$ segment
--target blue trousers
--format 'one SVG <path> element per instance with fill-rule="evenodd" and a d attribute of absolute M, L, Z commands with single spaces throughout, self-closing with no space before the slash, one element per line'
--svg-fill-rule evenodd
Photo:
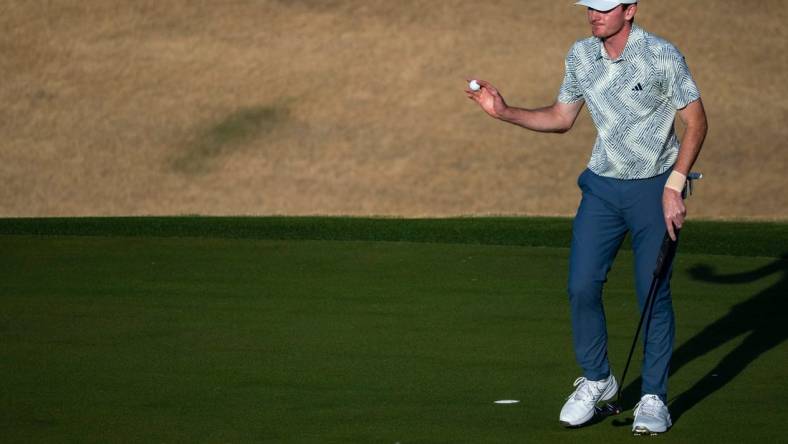
<path fill-rule="evenodd" d="M 641 311 L 645 303 L 666 229 L 663 216 L 662 201 L 663 188 L 670 172 L 649 179 L 621 180 L 599 176 L 586 169 L 578 179 L 578 185 L 582 191 L 582 198 L 573 226 L 569 271 L 568 291 L 570 304 L 575 355 L 585 377 L 592 381 L 606 378 L 611 372 L 608 359 L 606 322 L 602 299 L 602 290 L 609 271 L 626 233 L 630 231 L 634 255 L 634 266 L 637 297 Z M 650 322 L 644 325 L 641 335 L 644 341 L 644 358 L 642 368 L 642 394 L 656 394 L 667 403 L 667 382 L 675 332 L 675 327 L 670 288 L 672 265 L 657 291 Z M 637 316 L 631 330 L 634 335 Z"/>

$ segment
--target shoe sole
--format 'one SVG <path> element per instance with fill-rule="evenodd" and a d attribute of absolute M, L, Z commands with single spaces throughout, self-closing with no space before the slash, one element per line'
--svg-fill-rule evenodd
<path fill-rule="evenodd" d="M 653 436 L 665 433 L 671 429 L 672 425 L 672 421 L 668 421 L 668 427 L 663 431 L 650 431 L 647 427 L 641 426 L 636 426 L 632 431 L 634 436 Z"/>
<path fill-rule="evenodd" d="M 650 431 L 648 428 L 644 427 L 636 427 L 633 431 L 633 435 L 636 436 L 654 436 L 662 434 L 666 432 L 667 432 L 667 430 L 660 432 Z"/>

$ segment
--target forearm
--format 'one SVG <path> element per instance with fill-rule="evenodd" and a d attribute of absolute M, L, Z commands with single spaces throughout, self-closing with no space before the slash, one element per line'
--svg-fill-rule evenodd
<path fill-rule="evenodd" d="M 708 126 L 705 114 L 702 105 L 699 101 L 688 106 L 695 108 L 686 113 L 681 116 L 687 126 L 683 137 L 680 146 L 679 154 L 674 166 L 674 170 L 679 172 L 686 176 L 692 168 L 699 155 L 708 130 Z"/>
<path fill-rule="evenodd" d="M 675 230 L 682 227 L 686 214 L 686 208 L 682 199 L 682 191 L 686 182 L 686 177 L 694 164 L 699 154 L 707 132 L 707 122 L 701 101 L 697 100 L 678 112 L 680 117 L 687 127 L 682 139 L 678 157 L 671 174 L 666 183 L 663 195 L 663 211 L 666 227 L 671 239 L 676 240 Z"/>
<path fill-rule="evenodd" d="M 681 143 L 677 160 L 674 164 L 673 170 L 665 185 L 665 192 L 669 193 L 672 191 L 676 193 L 676 197 L 680 196 L 686 184 L 687 177 L 699 155 L 706 133 L 705 119 L 703 123 L 692 124 L 688 125 Z"/>
<path fill-rule="evenodd" d="M 568 107 L 565 105 L 557 103 L 548 107 L 533 109 L 526 109 L 514 107 L 507 107 L 501 114 L 499 118 L 501 120 L 533 131 L 562 133 L 568 131 L 572 127 L 578 112 L 581 105 L 573 105 Z"/>
<path fill-rule="evenodd" d="M 682 140 L 677 160 L 674 167 L 674 171 L 678 171 L 686 176 L 692 168 L 700 153 L 706 135 L 707 129 L 705 125 L 694 127 L 688 127 Z"/>

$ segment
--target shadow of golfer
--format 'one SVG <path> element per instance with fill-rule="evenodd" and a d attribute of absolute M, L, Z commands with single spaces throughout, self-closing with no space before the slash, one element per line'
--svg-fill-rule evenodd
<path fill-rule="evenodd" d="M 713 368 L 690 388 L 669 401 L 669 407 L 674 424 L 685 413 L 711 394 L 726 385 L 762 354 L 779 345 L 788 338 L 788 330 L 784 325 L 784 317 L 785 309 L 788 305 L 788 253 L 773 262 L 755 270 L 727 275 L 717 275 L 709 265 L 699 265 L 688 270 L 695 280 L 730 285 L 752 282 L 776 274 L 781 274 L 779 281 L 745 301 L 736 305 L 723 317 L 709 325 L 674 351 L 671 366 L 670 375 L 674 374 L 686 364 L 720 346 L 742 335 L 747 334 L 743 342 L 730 352 Z M 638 399 L 641 382 L 639 378 L 625 388 L 624 398 L 629 400 Z"/>

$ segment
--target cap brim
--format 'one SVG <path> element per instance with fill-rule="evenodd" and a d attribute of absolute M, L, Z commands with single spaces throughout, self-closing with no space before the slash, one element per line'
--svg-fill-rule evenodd
<path fill-rule="evenodd" d="M 618 1 L 604 0 L 581 0 L 576 3 L 576 5 L 584 6 L 600 11 L 605 12 L 611 10 L 622 3 Z"/>

